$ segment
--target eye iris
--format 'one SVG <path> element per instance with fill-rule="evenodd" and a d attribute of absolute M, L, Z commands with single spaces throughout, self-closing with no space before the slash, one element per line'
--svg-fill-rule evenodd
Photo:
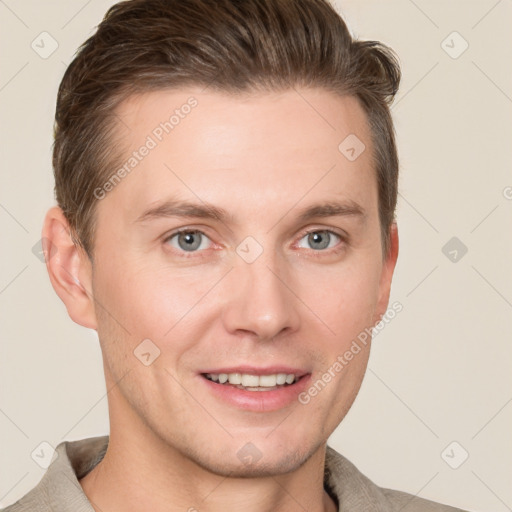
<path fill-rule="evenodd" d="M 201 242 L 201 237 L 200 233 L 196 232 L 187 232 L 185 233 L 180 233 L 178 237 L 178 243 L 181 248 L 186 251 L 191 251 L 196 250 L 200 246 Z M 181 243 L 184 242 L 184 244 Z M 194 239 L 195 236 L 195 241 Z"/>
<path fill-rule="evenodd" d="M 308 237 L 308 241 L 314 249 L 324 249 L 328 247 L 330 241 L 330 237 L 329 233 L 325 232 L 313 232 L 315 233 L 310 233 Z M 315 248 L 315 244 L 319 244 L 316 246 Z"/>
<path fill-rule="evenodd" d="M 201 244 L 201 233 L 196 231 L 191 232 L 186 232 L 178 234 L 178 243 L 181 249 L 188 251 L 193 251 L 199 248 Z M 330 242 L 330 234 L 326 231 L 319 231 L 308 234 L 308 242 L 314 249 L 324 249 L 328 247 Z"/>

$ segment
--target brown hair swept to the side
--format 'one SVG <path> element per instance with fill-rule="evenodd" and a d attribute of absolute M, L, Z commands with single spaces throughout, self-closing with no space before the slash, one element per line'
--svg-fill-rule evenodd
<path fill-rule="evenodd" d="M 59 88 L 56 108 L 53 158 L 56 200 L 68 220 L 74 242 L 83 248 L 91 258 L 93 253 L 96 197 L 94 191 L 108 180 L 122 158 L 113 139 L 116 126 L 115 108 L 133 93 L 187 86 L 207 86 L 215 90 L 230 93 L 285 90 L 295 86 L 322 88 L 340 95 L 351 95 L 358 98 L 366 114 L 372 135 L 378 192 L 383 253 L 387 254 L 389 247 L 389 229 L 393 221 L 398 191 L 398 158 L 389 106 L 399 88 L 400 68 L 394 53 L 380 42 L 353 40 L 341 16 L 326 0 L 127 0 L 111 7 L 95 33 L 80 48 L 66 71 Z"/>

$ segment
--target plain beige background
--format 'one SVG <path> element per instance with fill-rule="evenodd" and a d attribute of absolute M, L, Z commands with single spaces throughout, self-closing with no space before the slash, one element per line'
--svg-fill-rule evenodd
<path fill-rule="evenodd" d="M 375 339 L 366 379 L 351 411 L 331 439 L 331 445 L 343 453 L 376 483 L 475 511 L 512 511 L 512 386 L 510 330 L 512 307 L 512 73 L 511 1 L 352 0 L 336 2 L 353 32 L 361 38 L 382 40 L 397 51 L 404 69 L 401 90 L 393 107 L 401 160 L 400 196 L 397 214 L 402 245 L 390 302 L 401 302 L 403 310 Z M 86 39 L 112 2 L 103 0 L 73 1 L 0 0 L 0 59 L 1 156 L 0 229 L 2 243 L 0 275 L 1 338 L 0 367 L 0 427 L 1 437 L 0 508 L 14 502 L 38 482 L 45 472 L 30 455 L 45 442 L 55 447 L 59 442 L 108 433 L 107 403 L 97 333 L 73 324 L 50 285 L 44 264 L 32 252 L 40 237 L 43 214 L 54 203 L 51 158 L 53 112 L 58 84 L 77 47 Z"/>

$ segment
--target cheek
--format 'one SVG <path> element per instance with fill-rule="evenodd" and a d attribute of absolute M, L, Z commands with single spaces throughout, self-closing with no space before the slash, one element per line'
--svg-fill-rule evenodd
<path fill-rule="evenodd" d="M 324 268 L 320 267 L 309 272 L 302 272 L 300 279 L 300 296 L 311 311 L 315 315 L 322 321 L 336 340 L 336 344 L 343 343 L 373 324 L 373 315 L 378 301 L 379 289 L 380 266 L 374 261 L 363 256 L 356 261 L 341 264 L 337 267 Z"/>
<path fill-rule="evenodd" d="M 148 267 L 120 257 L 112 256 L 102 259 L 102 266 L 96 269 L 94 283 L 94 291 L 95 299 L 120 322 L 130 331 L 139 326 L 142 319 L 147 317 L 147 311 L 154 311 L 154 316 L 150 319 L 159 318 L 164 311 L 173 311 L 169 308 L 173 295 L 170 280 L 163 279 Z"/>
<path fill-rule="evenodd" d="M 164 264 L 148 264 L 147 262 L 110 257 L 102 267 L 97 269 L 94 278 L 94 295 L 100 308 L 109 313 L 100 316 L 104 327 L 114 328 L 125 339 L 130 338 L 129 344 L 132 349 L 144 339 L 149 338 L 162 348 L 186 325 L 189 330 L 195 325 L 199 328 L 197 313 L 203 311 L 208 301 L 207 295 L 222 274 L 215 270 L 207 273 L 189 269 L 176 269 Z M 184 343 L 187 340 L 180 337 Z"/>

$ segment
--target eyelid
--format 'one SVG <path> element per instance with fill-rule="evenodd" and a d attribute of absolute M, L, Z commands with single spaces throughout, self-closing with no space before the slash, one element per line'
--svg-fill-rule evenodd
<path fill-rule="evenodd" d="M 348 240 L 349 236 L 345 231 L 336 229 L 331 227 L 321 227 L 316 226 L 318 227 L 309 228 L 304 231 L 299 237 L 302 238 L 306 235 L 317 232 L 327 232 L 335 234 L 343 240 Z"/>
<path fill-rule="evenodd" d="M 182 233 L 199 232 L 204 235 L 209 236 L 198 228 L 188 227 L 184 227 L 182 228 L 178 228 L 168 233 L 163 236 L 164 241 L 166 241 L 173 237 Z"/>

